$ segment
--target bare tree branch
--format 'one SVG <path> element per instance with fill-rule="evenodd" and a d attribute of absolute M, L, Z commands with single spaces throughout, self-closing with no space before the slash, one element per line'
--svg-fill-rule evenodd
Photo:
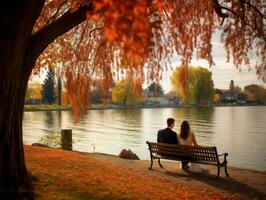
<path fill-rule="evenodd" d="M 226 10 L 230 12 L 236 16 L 237 16 L 237 13 L 235 12 L 231 9 L 225 6 L 220 6 L 222 10 L 223 9 Z"/>
<path fill-rule="evenodd" d="M 222 18 L 227 18 L 230 16 L 227 14 L 222 12 L 222 8 L 218 1 L 219 0 L 212 0 L 213 6 L 214 9 L 217 15 Z M 225 8 L 227 7 L 222 7 Z"/>
<path fill-rule="evenodd" d="M 46 23 L 46 25 L 50 24 L 52 22 L 57 18 L 60 11 L 63 6 L 65 6 L 67 1 L 62 1 L 64 2 L 61 2 L 57 9 L 55 13 Z"/>
<path fill-rule="evenodd" d="M 257 7 L 253 5 L 249 2 L 244 0 L 242 0 L 242 2 L 250 7 L 259 14 L 262 18 L 266 19 L 266 15 L 262 15 L 264 14 L 262 13 L 261 12 Z"/>
<path fill-rule="evenodd" d="M 70 30 L 72 28 L 79 24 L 85 20 L 86 20 L 86 12 L 94 10 L 93 9 L 92 3 L 88 4 L 90 5 L 84 5 L 74 12 L 68 11 L 63 15 L 55 21 L 42 28 L 42 29 L 32 35 L 30 39 L 29 46 L 27 50 L 26 58 L 25 57 L 25 62 L 34 62 L 32 63 L 27 63 L 28 66 L 33 67 L 34 63 L 38 57 L 50 43 L 52 43 L 56 38 Z M 29 57 L 28 59 L 27 57 L 28 55 Z"/>
<path fill-rule="evenodd" d="M 99 27 L 95 28 L 91 30 L 90 29 L 89 36 L 91 36 L 91 35 L 94 31 L 101 30 L 104 28 L 102 27 Z"/>

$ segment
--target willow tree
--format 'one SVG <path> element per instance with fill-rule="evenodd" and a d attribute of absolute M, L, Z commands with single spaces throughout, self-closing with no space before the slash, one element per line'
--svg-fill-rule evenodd
<path fill-rule="evenodd" d="M 142 88 L 138 88 L 141 90 L 137 91 L 134 87 L 134 85 L 135 85 L 133 80 L 129 80 L 125 79 L 127 80 L 123 80 L 116 83 L 114 87 L 112 87 L 112 102 L 116 104 L 128 105 L 132 105 L 137 104 L 143 102 L 143 99 Z"/>
<path fill-rule="evenodd" d="M 183 66 L 178 66 L 180 67 L 176 67 L 176 68 L 171 76 L 171 82 L 173 89 L 178 97 L 180 97 L 184 103 L 196 104 L 203 103 L 209 103 L 213 102 L 214 98 L 214 93 L 215 93 L 213 80 L 212 79 L 212 73 L 205 68 L 199 67 L 188 67 L 188 78 L 187 83 L 185 88 L 183 87 L 182 82 L 183 79 L 181 74 Z"/>
<path fill-rule="evenodd" d="M 11 0 L 1 4 L 0 12 L 0 64 L 1 70 L 0 79 L 0 187 L 17 187 L 26 182 L 28 177 L 24 158 L 22 136 L 22 123 L 24 99 L 28 80 L 32 72 L 38 73 L 41 66 L 47 67 L 55 62 L 60 64 L 59 74 L 65 75 L 65 82 L 72 103 L 75 113 L 80 113 L 86 106 L 87 89 L 96 77 L 101 79 L 103 85 L 106 89 L 114 77 L 120 79 L 126 74 L 131 73 L 141 83 L 145 78 L 158 81 L 170 62 L 170 58 L 176 54 L 180 55 L 183 63 L 188 64 L 194 53 L 199 58 L 205 59 L 213 65 L 211 37 L 214 30 L 220 28 L 228 59 L 232 59 L 236 67 L 250 63 L 251 58 L 249 52 L 253 48 L 259 60 L 255 65 L 259 78 L 265 78 L 266 39 L 265 28 L 265 4 L 263 0 L 212 0 L 208 1 L 203 0 L 87 0 Z M 184 85 L 186 84 L 186 68 L 183 69 Z"/>

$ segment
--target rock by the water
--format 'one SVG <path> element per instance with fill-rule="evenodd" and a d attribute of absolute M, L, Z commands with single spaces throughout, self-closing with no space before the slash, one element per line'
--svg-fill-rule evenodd
<path fill-rule="evenodd" d="M 139 160 L 139 157 L 133 152 L 129 149 L 129 150 L 124 149 L 120 152 L 119 157 L 125 159 Z"/>
<path fill-rule="evenodd" d="M 30 146 L 35 146 L 44 147 L 48 147 L 50 146 L 40 143 L 34 143 Z"/>

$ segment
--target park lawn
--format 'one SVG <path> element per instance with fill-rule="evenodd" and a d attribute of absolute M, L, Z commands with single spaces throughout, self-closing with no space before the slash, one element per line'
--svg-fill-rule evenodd
<path fill-rule="evenodd" d="M 68 106 L 61 106 L 54 104 L 27 104 L 25 105 L 24 106 L 24 111 L 43 111 L 58 110 L 67 110 L 71 108 Z"/>
<path fill-rule="evenodd" d="M 25 145 L 25 156 L 28 169 L 38 180 L 34 182 L 36 198 L 41 200 L 46 199 L 65 200 L 70 199 L 70 200 L 119 199 L 152 199 L 156 200 L 177 199 L 203 199 L 207 200 L 234 199 L 234 196 L 224 196 L 219 193 L 206 192 L 204 189 L 194 189 L 191 191 L 188 185 L 182 185 L 172 181 L 152 176 L 129 169 L 119 167 L 91 157 L 89 154 L 85 154 L 57 149 L 36 147 Z"/>

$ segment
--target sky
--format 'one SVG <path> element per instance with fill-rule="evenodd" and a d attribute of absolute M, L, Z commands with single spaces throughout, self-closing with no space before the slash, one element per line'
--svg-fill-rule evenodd
<path fill-rule="evenodd" d="M 224 89 L 229 89 L 229 85 L 231 80 L 235 80 L 234 81 L 235 86 L 238 86 L 242 88 L 250 84 L 255 84 L 262 85 L 266 88 L 266 84 L 261 80 L 258 80 L 258 78 L 254 69 L 250 71 L 249 71 L 247 67 L 243 67 L 240 72 L 232 63 L 226 63 L 226 58 L 222 58 L 224 59 L 214 57 L 215 66 L 213 66 L 210 68 L 207 62 L 203 60 L 194 60 L 191 62 L 191 66 L 199 66 L 207 68 L 208 70 L 212 72 L 212 76 L 215 88 Z M 165 92 L 167 92 L 171 91 L 171 84 L 170 77 L 173 71 L 169 71 L 164 73 L 163 77 L 160 83 L 162 86 Z M 182 63 L 178 62 L 173 62 L 172 65 L 173 69 L 177 66 L 178 66 Z"/>
<path fill-rule="evenodd" d="M 197 60 L 195 59 L 191 61 L 191 66 L 199 66 L 207 68 L 208 70 L 212 72 L 212 76 L 214 83 L 214 87 L 220 89 L 229 89 L 230 80 L 234 80 L 234 85 L 242 88 L 247 85 L 251 84 L 255 84 L 262 85 L 266 88 L 266 84 L 262 80 L 258 80 L 258 78 L 254 69 L 249 71 L 247 66 L 243 66 L 241 69 L 241 72 L 234 66 L 232 62 L 226 62 L 226 54 L 225 49 L 223 45 L 220 41 L 220 33 L 215 33 L 212 40 L 213 48 L 213 58 L 215 65 L 210 68 L 208 63 L 203 60 Z M 167 72 L 164 72 L 162 79 L 160 83 L 166 93 L 172 90 L 170 78 L 172 71 L 168 70 Z M 181 63 L 177 56 L 172 59 L 172 69 L 175 69 L 175 67 L 180 65 Z M 41 83 L 44 79 L 46 74 L 47 73 L 43 72 L 37 77 L 32 79 L 38 81 L 41 79 Z M 144 84 L 142 88 L 147 88 L 148 84 Z M 251 63 L 255 63 L 256 60 L 252 60 Z"/>
<path fill-rule="evenodd" d="M 230 80 L 234 80 L 234 85 L 242 88 L 250 84 L 255 84 L 262 85 L 266 88 L 266 84 L 262 80 L 258 80 L 258 77 L 254 69 L 248 70 L 248 66 L 242 66 L 240 71 L 234 66 L 232 62 L 226 62 L 226 52 L 224 46 L 220 41 L 220 33 L 215 33 L 212 40 L 213 48 L 212 52 L 213 58 L 215 65 L 210 68 L 208 63 L 204 60 L 197 60 L 195 59 L 191 61 L 191 66 L 199 66 L 207 68 L 208 70 L 212 72 L 212 76 L 214 83 L 214 87 L 220 89 L 229 89 Z M 171 86 L 170 77 L 173 71 L 169 71 L 164 73 L 163 77 L 160 83 L 162 86 L 165 92 L 171 91 Z M 174 69 L 181 64 L 181 63 L 177 57 L 173 58 L 172 67 Z M 251 60 L 251 63 L 255 63 L 257 60 Z"/>

